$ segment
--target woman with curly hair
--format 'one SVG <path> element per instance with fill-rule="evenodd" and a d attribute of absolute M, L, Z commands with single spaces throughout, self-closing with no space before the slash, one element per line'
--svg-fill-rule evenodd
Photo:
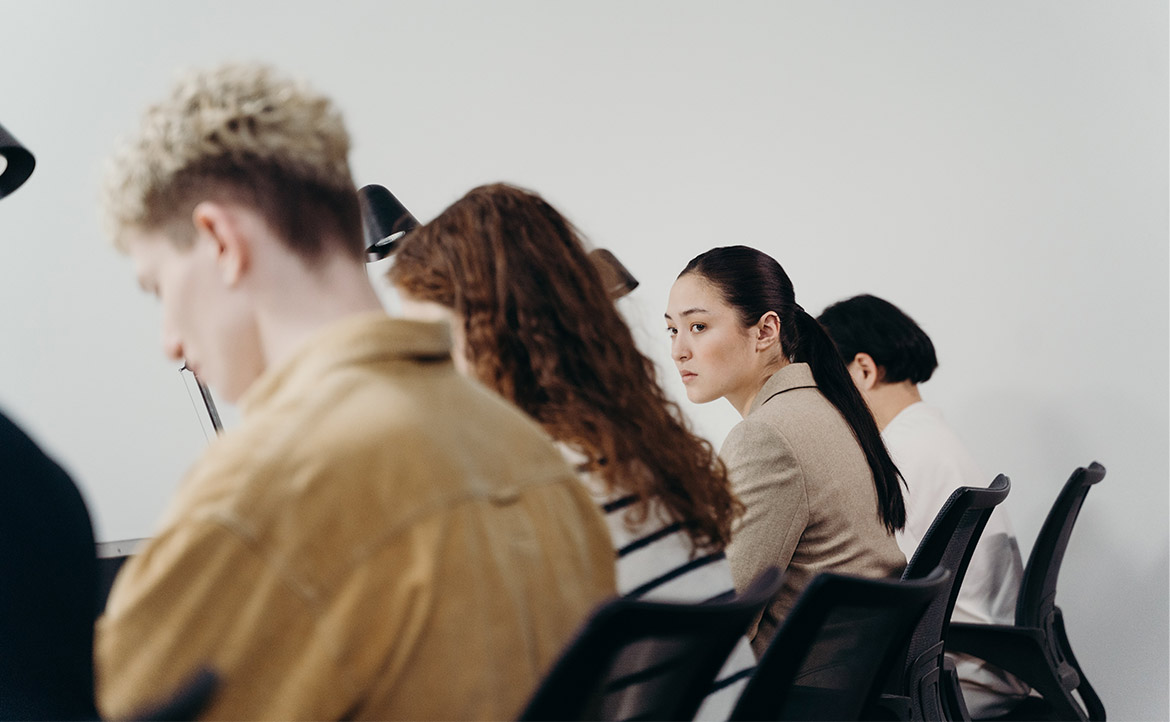
<path fill-rule="evenodd" d="M 402 241 L 388 276 L 402 297 L 407 315 L 448 318 L 454 331 L 456 364 L 529 414 L 559 443 L 603 508 L 616 546 L 618 591 L 627 596 L 657 600 L 696 602 L 733 593 L 731 570 L 722 550 L 730 541 L 732 521 L 741 511 L 722 465 L 710 444 L 689 431 L 679 409 L 657 385 L 654 364 L 638 351 L 576 229 L 539 195 L 507 185 L 496 184 L 475 188 L 427 224 L 409 233 Z M 725 718 L 755 662 L 746 640 L 741 640 L 699 713 L 701 718 Z"/>

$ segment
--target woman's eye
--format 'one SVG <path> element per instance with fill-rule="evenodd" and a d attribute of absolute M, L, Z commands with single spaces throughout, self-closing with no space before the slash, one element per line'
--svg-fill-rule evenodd
<path fill-rule="evenodd" d="M 677 334 L 677 328 L 673 327 L 667 327 L 666 329 L 667 333 L 671 336 L 676 336 Z"/>
<path fill-rule="evenodd" d="M 697 333 L 705 330 L 705 324 L 699 323 L 695 323 L 691 325 L 690 329 L 692 333 Z"/>

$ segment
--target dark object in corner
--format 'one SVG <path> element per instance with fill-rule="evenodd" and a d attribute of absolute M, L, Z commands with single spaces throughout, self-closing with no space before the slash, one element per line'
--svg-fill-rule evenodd
<path fill-rule="evenodd" d="M 0 530 L 0 719 L 95 719 L 93 676 L 93 631 L 97 610 L 98 567 L 91 522 L 81 494 L 68 475 L 17 426 L 0 414 Z"/>

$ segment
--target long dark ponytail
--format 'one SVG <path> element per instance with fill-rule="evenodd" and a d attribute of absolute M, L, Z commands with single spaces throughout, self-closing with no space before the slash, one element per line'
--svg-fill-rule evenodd
<path fill-rule="evenodd" d="M 899 482 L 900 474 L 882 441 L 874 419 L 851 379 L 835 345 L 822 326 L 796 303 L 793 284 L 780 264 L 766 254 L 745 246 L 713 248 L 691 260 L 678 277 L 695 273 L 714 286 L 736 311 L 745 326 L 755 325 L 767 312 L 775 312 L 779 318 L 780 344 L 791 362 L 807 363 L 822 394 L 837 408 L 849 425 L 871 468 L 878 499 L 878 516 L 891 533 L 904 527 L 906 513 Z"/>

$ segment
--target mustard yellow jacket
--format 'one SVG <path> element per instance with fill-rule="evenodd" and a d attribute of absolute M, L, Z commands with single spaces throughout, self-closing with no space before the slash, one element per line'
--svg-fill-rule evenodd
<path fill-rule="evenodd" d="M 119 575 L 96 633 L 99 707 L 107 718 L 128 715 L 144 703 L 165 695 L 201 664 L 220 674 L 221 687 L 205 717 L 229 719 L 500 719 L 513 717 L 592 607 L 614 593 L 614 555 L 605 524 L 592 500 L 540 428 L 512 406 L 453 370 L 446 326 L 403 321 L 374 313 L 331 325 L 290 360 L 257 379 L 241 403 L 243 422 L 213 443 L 184 480 L 156 535 Z"/>

